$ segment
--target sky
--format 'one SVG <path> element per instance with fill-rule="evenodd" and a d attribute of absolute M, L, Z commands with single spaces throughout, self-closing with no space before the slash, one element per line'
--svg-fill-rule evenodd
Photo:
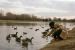
<path fill-rule="evenodd" d="M 50 17 L 56 17 L 65 18 L 72 19 L 70 18 L 75 18 L 75 0 L 0 0 L 0 9 L 5 11 L 6 12 L 10 12 L 18 14 L 24 13 L 37 15 L 40 16 L 44 17 L 43 16 L 46 18 L 47 16 L 47 18 Z"/>

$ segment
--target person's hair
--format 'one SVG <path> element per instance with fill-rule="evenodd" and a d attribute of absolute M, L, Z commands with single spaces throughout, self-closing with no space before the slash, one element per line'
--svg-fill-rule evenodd
<path fill-rule="evenodd" d="M 51 21 L 49 24 L 50 27 L 53 28 L 54 28 L 54 26 L 55 22 Z"/>

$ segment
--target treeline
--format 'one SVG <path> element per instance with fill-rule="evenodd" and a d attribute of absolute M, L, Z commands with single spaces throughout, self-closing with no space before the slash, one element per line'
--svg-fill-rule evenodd
<path fill-rule="evenodd" d="M 37 16 L 27 14 L 23 14 L 17 15 L 19 14 L 13 14 L 9 12 L 7 13 L 5 14 L 7 15 L 2 15 L 4 14 L 0 13 L 0 20 L 19 20 L 32 21 L 43 21 L 43 19 L 39 18 L 37 18 Z"/>
<path fill-rule="evenodd" d="M 38 16 L 26 14 L 19 14 L 21 15 L 15 14 L 9 12 L 7 13 L 5 14 L 7 15 L 2 15 L 4 14 L 0 13 L 0 20 L 20 20 L 24 21 L 22 20 L 27 21 L 51 21 L 51 18 L 43 19 L 45 18 L 38 18 Z"/>
<path fill-rule="evenodd" d="M 21 15 L 15 14 L 9 12 L 7 13 L 5 14 L 7 15 L 2 15 L 4 14 L 0 13 L 0 20 L 18 20 L 31 21 L 58 21 L 71 22 L 75 22 L 75 19 L 70 19 L 70 20 L 58 18 L 54 17 L 53 19 L 49 18 L 44 18 L 46 19 L 42 18 L 38 18 L 38 16 L 26 14 L 19 14 Z"/>
<path fill-rule="evenodd" d="M 73 19 L 68 19 L 64 18 L 64 19 L 54 17 L 53 20 L 54 21 L 66 22 L 75 22 L 75 18 Z"/>

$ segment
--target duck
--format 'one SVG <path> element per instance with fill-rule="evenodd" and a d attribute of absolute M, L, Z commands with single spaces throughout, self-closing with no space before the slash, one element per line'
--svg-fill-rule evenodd
<path fill-rule="evenodd" d="M 44 30 L 48 32 L 50 30 L 48 29 L 46 30 Z"/>
<path fill-rule="evenodd" d="M 16 32 L 16 34 L 11 34 L 12 37 L 17 37 L 17 33 L 19 32 Z"/>
<path fill-rule="evenodd" d="M 43 34 L 47 34 L 47 31 L 43 32 L 41 33 Z"/>
<path fill-rule="evenodd" d="M 17 27 L 15 27 L 14 30 L 17 30 Z"/>
<path fill-rule="evenodd" d="M 24 35 L 28 33 L 24 32 L 23 32 Z"/>
<path fill-rule="evenodd" d="M 47 31 L 41 33 L 44 35 L 42 36 L 43 38 L 47 35 Z"/>
<path fill-rule="evenodd" d="M 9 43 L 11 39 L 11 38 L 10 34 L 6 36 L 6 41 L 7 39 Z"/>
<path fill-rule="evenodd" d="M 10 38 L 10 34 L 6 36 L 6 40 L 10 40 L 11 36 Z"/>
<path fill-rule="evenodd" d="M 38 29 L 34 30 L 36 31 L 40 30 Z"/>
<path fill-rule="evenodd" d="M 34 37 L 30 38 L 31 39 L 27 38 L 26 37 L 26 41 L 30 42 L 32 45 L 32 39 L 34 39 Z"/>
<path fill-rule="evenodd" d="M 32 29 L 34 28 L 30 28 L 28 29 Z"/>
<path fill-rule="evenodd" d="M 29 41 L 32 45 L 32 39 L 34 39 L 34 37 L 30 38 L 31 39 L 28 38 L 22 39 L 22 42 L 25 43 L 29 43 Z"/>
<path fill-rule="evenodd" d="M 18 42 L 22 42 L 21 41 L 22 36 L 18 37 L 16 37 L 16 41 Z"/>
<path fill-rule="evenodd" d="M 42 28 L 44 28 L 43 26 Z"/>

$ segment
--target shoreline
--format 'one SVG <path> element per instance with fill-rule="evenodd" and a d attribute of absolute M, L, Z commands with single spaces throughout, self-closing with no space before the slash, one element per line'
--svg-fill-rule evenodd
<path fill-rule="evenodd" d="M 66 39 L 59 41 L 53 41 L 45 46 L 46 47 L 44 47 L 39 50 L 75 50 L 75 28 L 73 28 L 73 29 L 69 31 L 69 37 Z"/>

